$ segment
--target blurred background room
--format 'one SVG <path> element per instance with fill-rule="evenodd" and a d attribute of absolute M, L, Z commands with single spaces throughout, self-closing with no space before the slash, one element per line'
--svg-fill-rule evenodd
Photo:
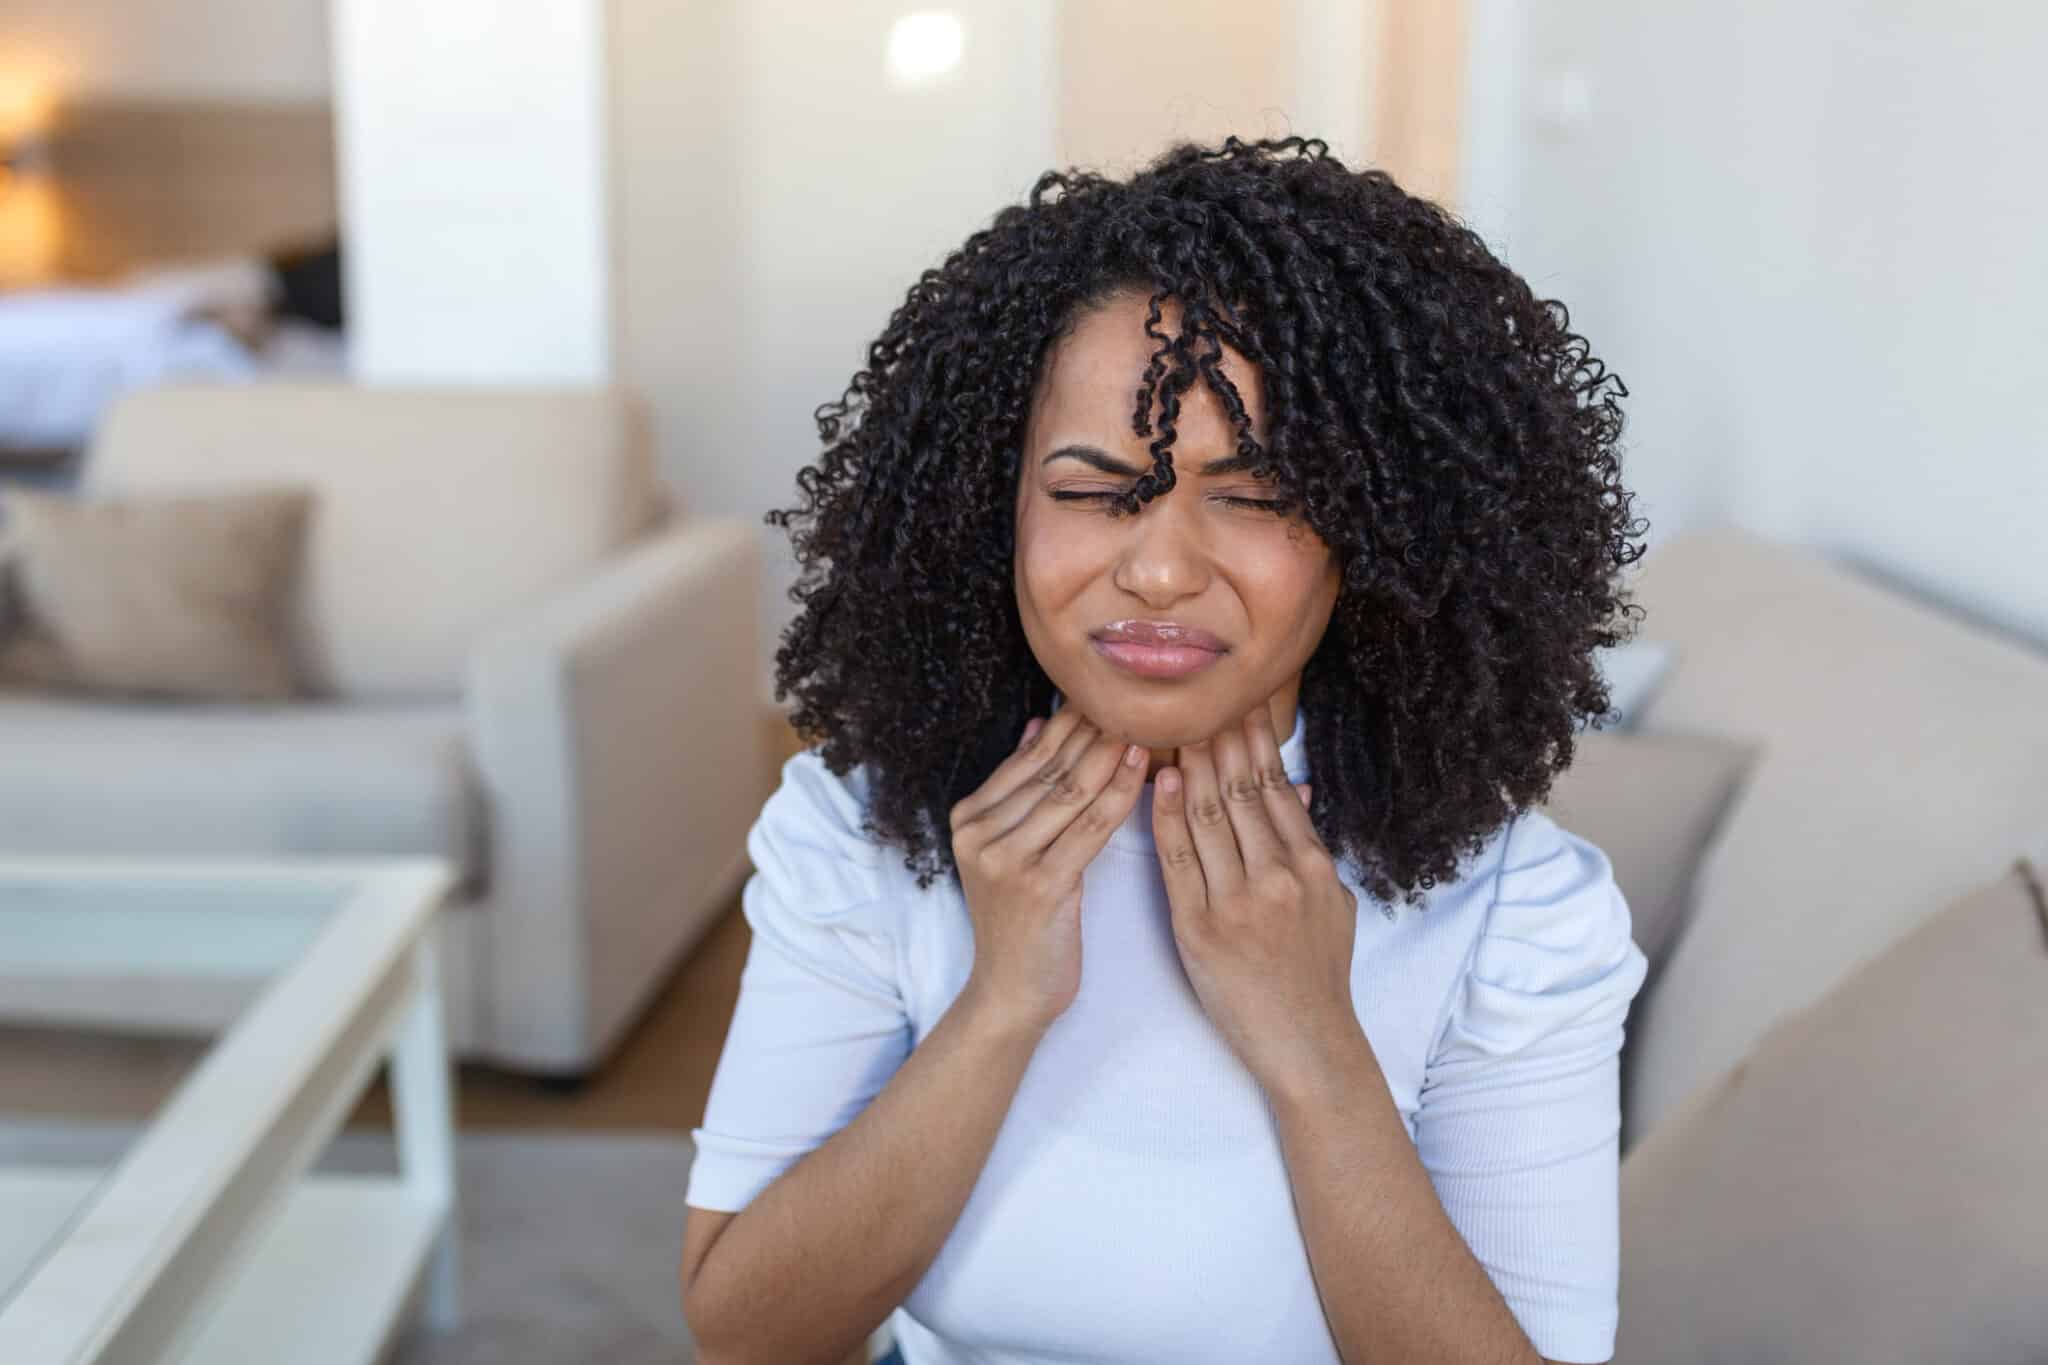
<path fill-rule="evenodd" d="M 1635 578 L 1642 639 L 1606 659 L 1619 713 L 1558 781 L 1551 813 L 1610 853 L 1651 968 L 1623 1053 L 1621 1360 L 2048 1360 L 2040 1125 L 2048 1103 L 2048 477 L 2044 6 L 2008 0 L 1949 5 L 1588 0 L 970 0 L 929 8 L 867 0 L 433 0 L 0 0 L 0 1359 L 475 1362 L 694 1360 L 675 1285 L 689 1162 L 748 949 L 745 834 L 797 743 L 769 684 L 795 564 L 764 518 L 820 449 L 813 410 L 839 395 L 916 276 L 1056 165 L 1129 173 L 1174 141 L 1303 134 L 1451 209 L 1569 318 L 1628 387 L 1624 476 L 1651 531 Z"/>

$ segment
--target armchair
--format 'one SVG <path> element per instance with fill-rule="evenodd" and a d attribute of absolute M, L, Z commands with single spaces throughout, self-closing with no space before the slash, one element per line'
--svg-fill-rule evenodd
<path fill-rule="evenodd" d="M 758 539 L 746 521 L 694 518 L 656 481 L 640 406 L 617 389 L 416 389 L 283 382 L 174 386 L 131 392 L 108 415 L 86 452 L 79 485 L 86 496 L 276 481 L 311 483 L 316 491 L 291 629 L 311 695 L 282 705 L 207 704 L 0 691 L 0 852 L 294 856 L 437 853 L 456 863 L 463 882 L 440 922 L 443 992 L 453 1053 L 536 1075 L 577 1078 L 603 1061 L 666 974 L 723 911 L 747 870 L 744 835 L 774 779 L 757 689 Z M 149 1028 L 148 992 L 108 993 L 93 1012 L 110 1021 Z"/>

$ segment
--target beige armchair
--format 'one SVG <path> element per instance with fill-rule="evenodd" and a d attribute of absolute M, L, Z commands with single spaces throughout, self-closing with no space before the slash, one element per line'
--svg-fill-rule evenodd
<path fill-rule="evenodd" d="M 161 702 L 0 690 L 0 852 L 291 856 L 436 853 L 463 872 L 460 897 L 441 918 L 444 997 L 454 1053 L 533 1074 L 574 1077 L 597 1066 L 678 959 L 718 917 L 747 871 L 744 835 L 773 778 L 757 686 L 758 539 L 747 521 L 695 519 L 656 480 L 639 406 L 618 390 L 368 389 L 334 382 L 163 387 L 129 394 L 102 423 L 82 466 L 82 495 L 293 481 L 316 488 L 292 629 L 313 695 L 278 706 Z M 146 991 L 105 1002 L 104 1016 L 149 1025 Z"/>

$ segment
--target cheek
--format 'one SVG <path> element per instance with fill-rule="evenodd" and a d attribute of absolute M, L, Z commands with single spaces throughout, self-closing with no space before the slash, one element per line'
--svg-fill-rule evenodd
<path fill-rule="evenodd" d="M 1328 553 L 1319 546 L 1312 549 L 1283 543 L 1265 545 L 1258 554 L 1246 554 L 1241 560 L 1238 581 L 1247 598 L 1247 606 L 1254 616 L 1288 631 L 1313 631 L 1327 616 L 1332 600 Z"/>
<path fill-rule="evenodd" d="M 1100 542 L 1077 527 L 1059 525 L 1059 519 L 1036 520 L 1027 513 L 1019 530 L 1014 568 L 1020 598 L 1036 604 L 1042 610 L 1053 610 L 1076 595 L 1104 572 Z"/>

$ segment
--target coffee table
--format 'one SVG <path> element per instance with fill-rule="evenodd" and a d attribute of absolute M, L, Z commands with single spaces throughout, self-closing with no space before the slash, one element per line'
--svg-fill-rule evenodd
<path fill-rule="evenodd" d="M 236 861 L 0 856 L 0 1022 L 208 1035 L 211 1044 L 111 1164 L 0 1166 L 0 1361 L 76 1365 L 86 1362 L 363 1362 L 378 1359 L 400 1324 L 419 1310 L 438 1329 L 458 1322 L 452 1106 L 433 928 L 455 874 L 441 858 Z M 387 1060 L 400 1171 L 396 1176 L 307 1171 Z"/>

